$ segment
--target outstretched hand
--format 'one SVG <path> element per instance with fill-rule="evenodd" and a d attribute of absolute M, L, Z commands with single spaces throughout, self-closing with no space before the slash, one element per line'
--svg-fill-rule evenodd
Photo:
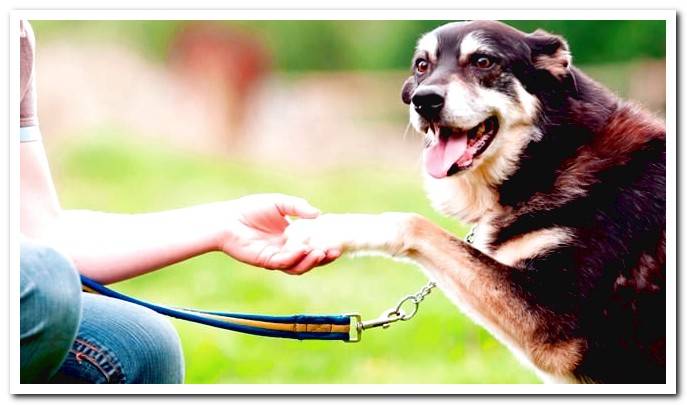
<path fill-rule="evenodd" d="M 228 226 L 228 236 L 222 240 L 220 247 L 223 251 L 236 259 L 245 263 L 269 269 L 277 269 L 290 274 L 302 274 L 315 267 L 329 263 L 339 257 L 341 253 L 336 247 L 328 248 L 324 247 L 312 248 L 303 244 L 286 244 L 287 239 L 283 232 L 290 225 L 287 216 L 309 219 L 315 218 L 321 213 L 304 199 L 280 194 L 258 194 L 248 196 L 232 201 L 232 218 Z"/>

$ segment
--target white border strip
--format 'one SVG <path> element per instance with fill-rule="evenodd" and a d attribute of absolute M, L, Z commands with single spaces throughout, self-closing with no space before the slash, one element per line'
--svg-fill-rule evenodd
<path fill-rule="evenodd" d="M 666 20 L 675 18 L 675 10 L 344 10 L 280 10 L 275 10 L 23 10 L 12 12 L 12 18 L 18 18 L 42 20 L 192 20 L 200 19 L 207 20 L 465 20 L 480 19 L 503 20 L 647 20 Z"/>

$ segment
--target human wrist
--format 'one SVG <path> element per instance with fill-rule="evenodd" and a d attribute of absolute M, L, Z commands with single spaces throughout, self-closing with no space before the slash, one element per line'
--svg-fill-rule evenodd
<path fill-rule="evenodd" d="M 208 204 L 205 227 L 211 230 L 213 243 L 211 249 L 213 251 L 226 251 L 227 247 L 235 243 L 238 233 L 236 229 L 235 224 L 238 220 L 239 215 L 236 200 L 229 200 Z"/>

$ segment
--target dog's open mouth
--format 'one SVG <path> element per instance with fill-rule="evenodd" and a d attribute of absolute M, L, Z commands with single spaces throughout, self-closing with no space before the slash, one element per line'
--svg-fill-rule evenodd
<path fill-rule="evenodd" d="M 424 150 L 424 160 L 425 168 L 432 177 L 439 178 L 450 176 L 471 166 L 475 158 L 485 151 L 497 133 L 499 125 L 496 116 L 491 116 L 476 126 L 468 130 L 440 126 L 436 124 L 431 124 L 430 128 L 434 133 L 437 139 Z"/>

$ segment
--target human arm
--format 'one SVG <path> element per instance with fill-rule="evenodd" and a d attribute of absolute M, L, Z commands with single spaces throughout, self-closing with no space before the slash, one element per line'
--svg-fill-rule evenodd
<path fill-rule="evenodd" d="M 311 251 L 303 246 L 285 248 L 282 232 L 288 224 L 286 215 L 308 218 L 316 216 L 318 212 L 302 199 L 277 194 L 250 196 L 236 200 L 220 202 L 161 212 L 140 214 L 115 214 L 90 211 L 62 209 L 52 179 L 45 150 L 39 137 L 21 137 L 31 140 L 20 144 L 20 229 L 23 235 L 42 241 L 58 248 L 71 257 L 80 272 L 99 281 L 111 282 L 135 276 L 211 251 L 222 251 L 241 261 L 254 265 L 298 274 L 335 259 L 337 251 L 330 251 L 328 257 L 320 250 Z M 21 25 L 21 110 L 20 125 L 22 134 L 38 134 L 33 55 L 34 41 L 30 25 L 23 21 Z"/>
<path fill-rule="evenodd" d="M 336 250 L 311 250 L 304 245 L 284 247 L 283 230 L 289 225 L 286 216 L 313 218 L 319 213 L 303 199 L 279 194 L 264 194 L 161 212 L 134 214 L 119 214 L 80 210 L 65 210 L 61 208 L 51 177 L 46 156 L 41 142 L 27 142 L 20 145 L 21 175 L 20 189 L 21 205 L 20 225 L 22 234 L 59 248 L 71 258 L 81 273 L 102 282 L 112 282 L 136 276 L 210 251 L 221 251 L 243 262 L 265 268 L 283 270 L 288 273 L 299 274 L 335 259 L 340 253 Z"/>

